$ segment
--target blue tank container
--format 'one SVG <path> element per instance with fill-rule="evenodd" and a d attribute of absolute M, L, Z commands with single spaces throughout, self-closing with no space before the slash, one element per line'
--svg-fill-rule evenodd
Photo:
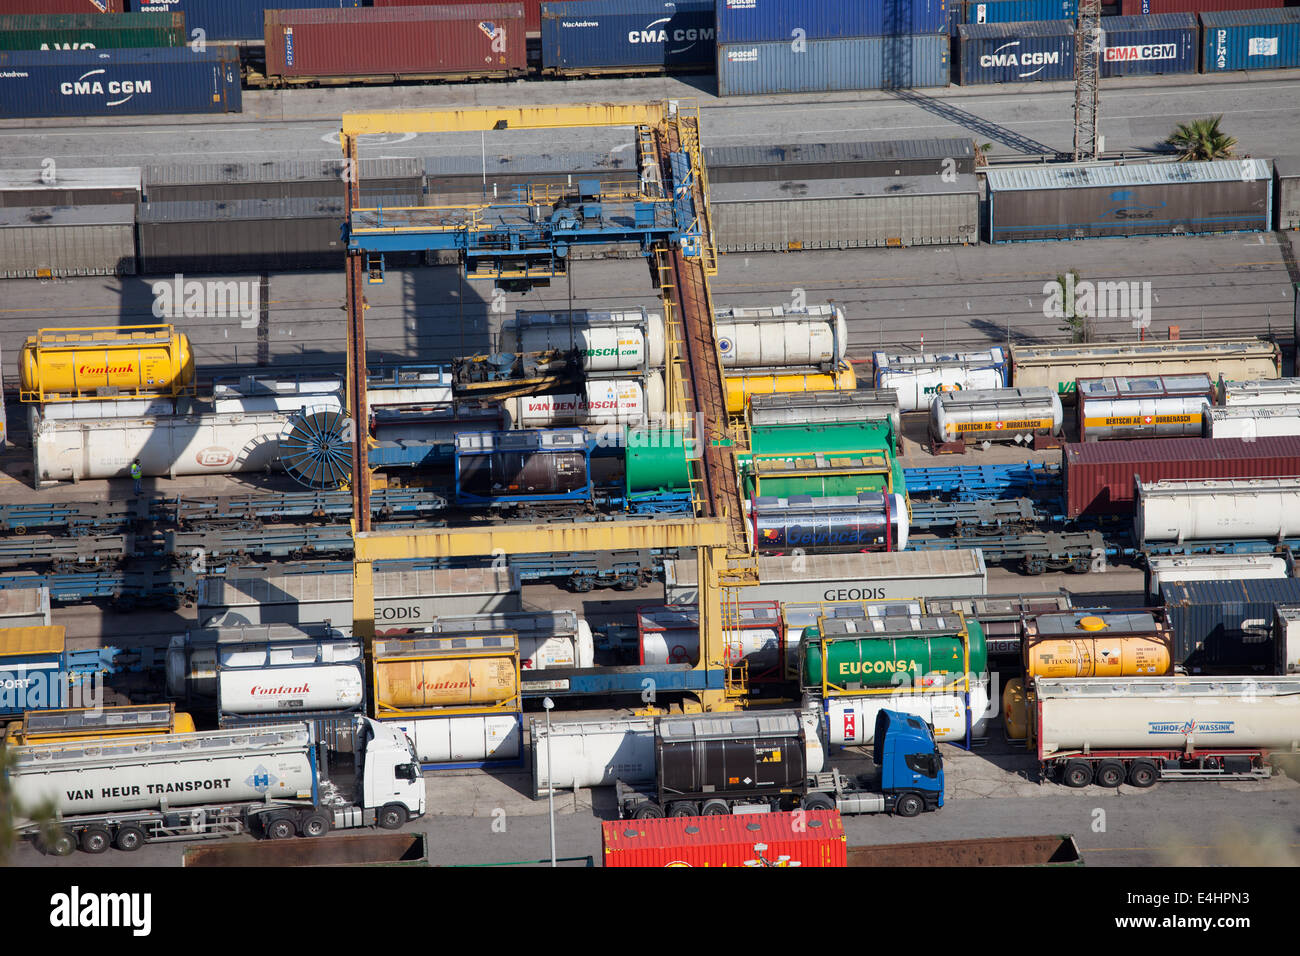
<path fill-rule="evenodd" d="M 238 52 L 234 48 L 209 48 L 201 54 L 189 48 L 151 48 L 85 51 L 37 51 L 0 53 L 0 118 L 208 113 L 240 112 L 242 107 Z"/>
<path fill-rule="evenodd" d="M 715 57 L 715 21 L 713 0 L 678 0 L 674 3 L 655 0 L 587 0 L 573 3 L 548 3 L 541 5 L 541 43 L 543 70 L 548 73 L 565 74 L 700 70 L 711 68 Z"/>
<path fill-rule="evenodd" d="M 1280 9 L 1231 11 L 1201 14 L 1202 36 L 1202 73 L 1229 71 L 1292 68 L 1300 66 L 1300 8 L 1289 7 Z"/>
<path fill-rule="evenodd" d="M 716 5 L 719 43 L 787 42 L 878 36 L 918 35 L 944 33 L 948 28 L 946 4 L 957 0 L 717 0 Z"/>
<path fill-rule="evenodd" d="M 962 85 L 1072 80 L 1074 75 L 1074 22 L 1066 20 L 997 24 L 964 24 L 959 29 L 959 66 Z"/>
<path fill-rule="evenodd" d="M 1198 60 L 1198 29 L 1195 13 L 1118 17 L 1109 17 L 1104 21 L 1105 43 L 1101 64 L 1102 77 L 1138 75 L 1195 73 Z"/>
<path fill-rule="evenodd" d="M 810 41 L 803 52 L 796 52 L 788 42 L 718 44 L 717 73 L 719 96 L 880 89 L 896 89 L 947 86 L 949 75 L 949 37 L 944 34 L 903 37 L 873 37 Z"/>

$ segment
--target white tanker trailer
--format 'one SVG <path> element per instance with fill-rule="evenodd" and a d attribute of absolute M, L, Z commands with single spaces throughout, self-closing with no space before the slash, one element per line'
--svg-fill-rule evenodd
<path fill-rule="evenodd" d="M 355 792 L 347 792 L 326 778 L 306 724 L 282 724 L 254 729 L 97 740 L 13 748 L 10 778 L 13 799 L 24 808 L 52 801 L 60 824 L 54 836 L 41 837 L 41 823 L 20 817 L 14 821 L 18 834 L 37 837 L 46 852 L 64 856 L 79 846 L 88 853 L 102 853 L 112 845 L 129 852 L 148 842 L 171 842 L 222 837 L 246 832 L 272 839 L 321 836 L 330 830 L 366 826 L 395 829 L 426 811 L 424 783 L 411 741 L 396 728 L 359 716 L 354 723 Z"/>
<path fill-rule="evenodd" d="M 821 708 L 825 739 L 831 746 L 863 746 L 872 744 L 877 715 L 882 710 L 887 709 L 919 717 L 931 726 L 936 742 L 963 742 L 967 734 L 965 693 L 958 690 L 946 690 L 939 692 L 890 694 L 878 696 L 851 696 L 833 697 L 822 700 L 813 695 L 804 695 L 805 708 Z M 970 688 L 971 738 L 980 739 L 987 737 L 989 720 L 996 715 L 996 707 L 990 707 L 990 675 L 984 674 L 972 680 Z"/>
<path fill-rule="evenodd" d="M 1138 678 L 1035 679 L 1035 700 L 1029 710 L 1029 739 L 1035 741 L 1043 779 L 1056 779 L 1070 787 L 1083 787 L 1093 783 L 1114 788 L 1127 781 L 1133 787 L 1149 787 L 1160 779 L 1253 779 L 1269 777 L 1270 769 L 1264 760 L 1270 752 L 1300 750 L 1300 677 L 1237 678 L 1171 676 Z"/>

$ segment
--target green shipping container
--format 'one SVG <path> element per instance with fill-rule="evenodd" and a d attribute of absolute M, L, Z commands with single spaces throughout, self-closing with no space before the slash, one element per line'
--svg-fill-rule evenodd
<path fill-rule="evenodd" d="M 177 47 L 187 43 L 184 13 L 169 13 L 10 15 L 0 17 L 0 50 L 70 50 Z"/>
<path fill-rule="evenodd" d="M 902 469 L 895 458 L 892 426 L 888 420 L 866 422 L 762 426 L 751 429 L 751 443 L 754 454 L 766 462 L 782 460 L 797 468 L 801 463 L 808 465 L 819 455 L 850 458 L 855 455 L 880 457 L 887 461 L 893 481 L 892 491 L 906 495 Z M 884 474 L 857 472 L 843 463 L 834 466 L 838 474 L 829 473 L 833 463 L 827 462 L 823 468 L 809 467 L 808 474 L 795 477 L 764 477 L 760 483 L 763 496 L 789 497 L 795 495 L 830 496 L 849 495 L 887 490 Z M 752 465 L 747 457 L 742 457 L 741 463 L 746 472 L 745 495 L 755 494 Z"/>
<path fill-rule="evenodd" d="M 690 471 L 684 433 L 680 431 L 649 429 L 628 429 L 625 433 L 625 479 L 628 497 L 666 492 L 688 490 Z"/>
<path fill-rule="evenodd" d="M 865 636 L 857 638 L 841 637 L 824 642 L 816 625 L 804 629 L 801 642 L 803 686 L 807 688 L 821 687 L 823 678 L 822 661 L 824 646 L 830 667 L 828 683 L 840 687 L 860 686 L 866 688 L 889 687 L 898 684 L 896 674 L 909 674 L 914 687 L 922 675 L 946 675 L 954 678 L 965 672 L 963 643 L 959 635 L 911 637 Z M 978 621 L 966 620 L 966 626 L 970 649 L 970 671 L 976 675 L 987 671 L 987 651 L 984 633 Z"/>

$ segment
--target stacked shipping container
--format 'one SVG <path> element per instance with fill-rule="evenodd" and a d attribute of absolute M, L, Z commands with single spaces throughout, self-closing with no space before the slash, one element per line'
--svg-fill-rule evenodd
<path fill-rule="evenodd" d="M 1071 81 L 1074 76 L 1075 23 L 1069 19 L 1037 22 L 966 24 L 960 26 L 957 59 L 962 85 L 1048 81 Z"/>
<path fill-rule="evenodd" d="M 1111 17 L 1103 23 L 1105 37 L 1101 68 L 1102 77 L 1196 72 L 1198 60 L 1198 26 L 1196 17 L 1192 12 L 1160 15 Z"/>
<path fill-rule="evenodd" d="M 183 46 L 186 41 L 184 14 L 73 14 L 29 16 L 0 16 L 0 50 L 69 50 Z"/>
<path fill-rule="evenodd" d="M 1292 68 L 1300 65 L 1300 8 L 1287 8 L 1276 10 L 1244 10 L 1202 14 L 1202 71 L 1207 74 L 1226 71 Z"/>
<path fill-rule="evenodd" d="M 1121 15 L 1131 16 L 1179 13 L 1194 13 L 1273 8 L 1283 8 L 1286 4 L 1286 0 L 1119 0 L 1119 11 Z"/>
<path fill-rule="evenodd" d="M 715 21 L 713 0 L 585 0 L 575 3 L 543 3 L 541 9 L 541 48 L 543 73 L 570 76 L 606 73 L 651 72 L 685 72 L 711 69 L 715 54 Z"/>
<path fill-rule="evenodd" d="M 17 207 L 0 209 L 0 277 L 17 278 L 98 275 L 135 274 L 134 205 L 94 205 L 55 207 Z"/>
<path fill-rule="evenodd" d="M 15 15 L 66 14 L 85 14 L 108 13 L 120 14 L 126 12 L 123 0 L 4 0 L 2 13 Z"/>
<path fill-rule="evenodd" d="M 184 13 L 188 30 L 201 30 L 205 41 L 227 41 L 260 42 L 263 38 L 264 16 L 267 10 L 356 8 L 363 6 L 363 0 L 128 0 L 132 13 Z"/>
<path fill-rule="evenodd" d="M 719 96 L 733 95 L 945 86 L 948 81 L 948 23 L 944 0 L 899 0 L 854 4 L 809 3 L 798 0 L 717 0 L 718 43 L 716 60 Z"/>

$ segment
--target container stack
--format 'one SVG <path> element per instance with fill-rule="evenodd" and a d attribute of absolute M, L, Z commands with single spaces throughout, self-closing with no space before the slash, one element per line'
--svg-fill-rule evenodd
<path fill-rule="evenodd" d="M 934 87 L 947 85 L 949 32 L 945 0 L 884 0 L 878 3 L 849 4 L 795 0 L 761 3 L 754 0 L 717 0 L 717 72 L 719 96 Z"/>

